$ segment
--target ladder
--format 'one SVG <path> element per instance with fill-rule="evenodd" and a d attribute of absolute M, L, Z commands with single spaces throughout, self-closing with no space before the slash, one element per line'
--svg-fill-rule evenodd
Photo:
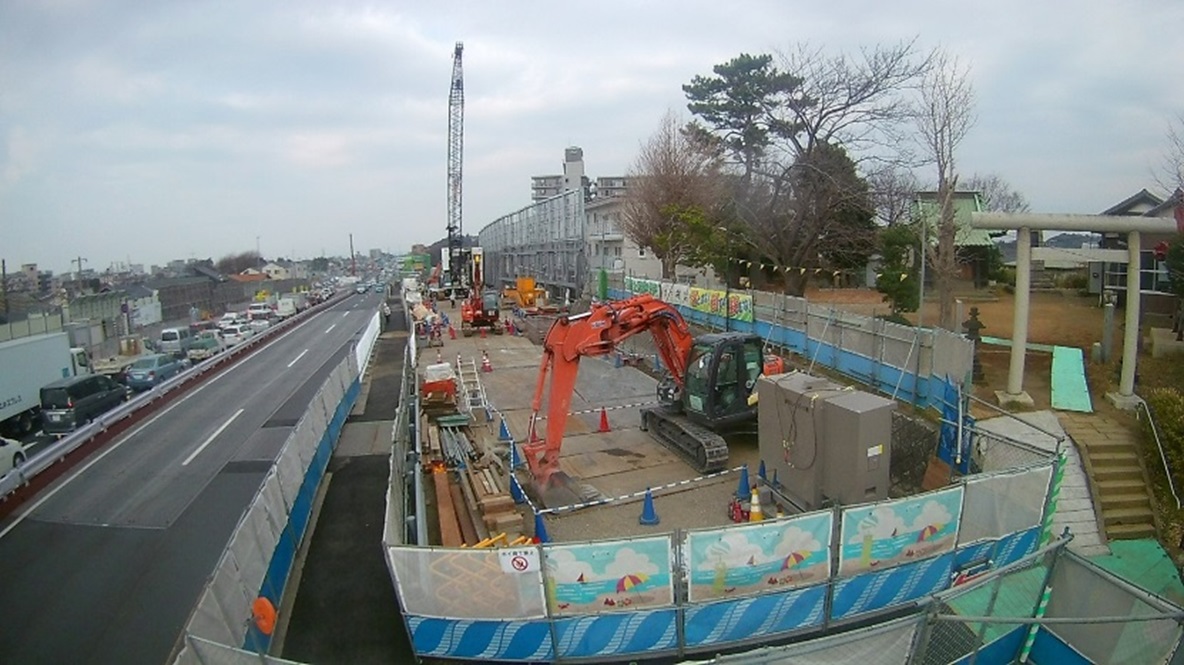
<path fill-rule="evenodd" d="M 475 360 L 462 361 L 458 356 L 457 363 L 460 387 L 463 398 L 460 406 L 462 410 L 471 414 L 475 409 L 480 410 L 486 408 L 487 402 L 485 391 L 480 379 L 480 375 Z"/>

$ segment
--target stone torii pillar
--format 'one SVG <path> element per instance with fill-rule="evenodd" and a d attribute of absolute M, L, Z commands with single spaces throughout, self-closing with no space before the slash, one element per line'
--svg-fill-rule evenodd
<path fill-rule="evenodd" d="M 1031 405 L 1032 401 L 1022 387 L 1027 340 L 1030 294 L 1031 230 L 1040 230 L 1101 233 L 1127 233 L 1128 257 L 1124 338 L 1119 391 L 1106 396 L 1119 408 L 1134 409 L 1139 398 L 1134 395 L 1134 381 L 1137 359 L 1140 311 L 1140 263 L 1141 233 L 1170 234 L 1178 231 L 1173 218 L 1096 215 L 971 213 L 971 227 L 980 229 L 1017 231 L 1017 267 L 1013 340 L 1011 351 L 1007 390 L 996 394 L 1002 405 Z"/>

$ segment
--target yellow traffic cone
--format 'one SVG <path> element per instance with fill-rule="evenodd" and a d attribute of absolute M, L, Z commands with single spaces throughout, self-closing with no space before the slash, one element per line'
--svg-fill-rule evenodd
<path fill-rule="evenodd" d="M 764 519 L 760 501 L 758 487 L 753 484 L 750 502 L 750 512 L 749 521 L 752 522 L 762 521 Z"/>

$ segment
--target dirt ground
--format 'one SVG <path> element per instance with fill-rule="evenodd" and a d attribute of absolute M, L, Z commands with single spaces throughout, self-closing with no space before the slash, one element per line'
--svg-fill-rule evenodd
<path fill-rule="evenodd" d="M 1067 346 L 1081 348 L 1086 355 L 1086 367 L 1095 409 L 1104 409 L 1109 406 L 1099 390 L 1113 382 L 1114 365 L 1094 365 L 1089 362 L 1092 343 L 1101 341 L 1105 315 L 1096 298 L 1058 293 L 1032 293 L 1028 323 L 1028 339 L 1030 343 Z M 1015 296 L 1003 292 L 992 294 L 984 291 L 965 295 L 962 299 L 962 320 L 968 318 L 970 307 L 978 307 L 980 321 L 984 324 L 983 335 L 1010 339 L 1013 335 Z M 805 294 L 813 304 L 833 304 L 839 308 L 869 315 L 886 314 L 890 311 L 879 292 L 868 289 L 816 289 Z M 986 377 L 983 382 L 975 385 L 975 397 L 995 404 L 994 391 L 1006 389 L 1010 358 L 1010 347 L 984 345 L 978 354 Z M 1034 400 L 1036 409 L 1049 409 L 1051 404 L 1051 353 L 1029 350 L 1025 359 L 1024 388 Z M 935 325 L 938 320 L 938 303 L 927 300 L 921 312 L 921 320 L 924 325 Z M 1123 334 L 1122 315 L 1120 310 L 1117 315 L 1113 351 L 1115 357 L 1120 354 Z M 914 324 L 919 320 L 916 312 L 905 315 Z"/>

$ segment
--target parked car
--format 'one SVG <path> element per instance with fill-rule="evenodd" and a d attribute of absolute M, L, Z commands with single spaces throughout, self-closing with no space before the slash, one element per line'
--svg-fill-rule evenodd
<path fill-rule="evenodd" d="M 223 327 L 220 333 L 224 344 L 227 347 L 235 346 L 253 337 L 254 331 L 249 325 L 243 324 L 235 324 Z"/>
<path fill-rule="evenodd" d="M 127 370 L 127 386 L 135 390 L 148 390 L 173 377 L 180 373 L 184 368 L 183 362 L 171 355 L 161 354 L 153 354 L 139 359 Z"/>
<path fill-rule="evenodd" d="M 40 391 L 43 431 L 47 434 L 65 434 L 74 430 L 77 426 L 88 422 L 127 399 L 127 388 L 104 375 L 86 375 L 62 379 L 46 385 Z"/>
<path fill-rule="evenodd" d="M 17 440 L 0 437 L 0 478 L 13 469 L 21 465 L 26 461 L 28 454 L 23 444 Z"/>

